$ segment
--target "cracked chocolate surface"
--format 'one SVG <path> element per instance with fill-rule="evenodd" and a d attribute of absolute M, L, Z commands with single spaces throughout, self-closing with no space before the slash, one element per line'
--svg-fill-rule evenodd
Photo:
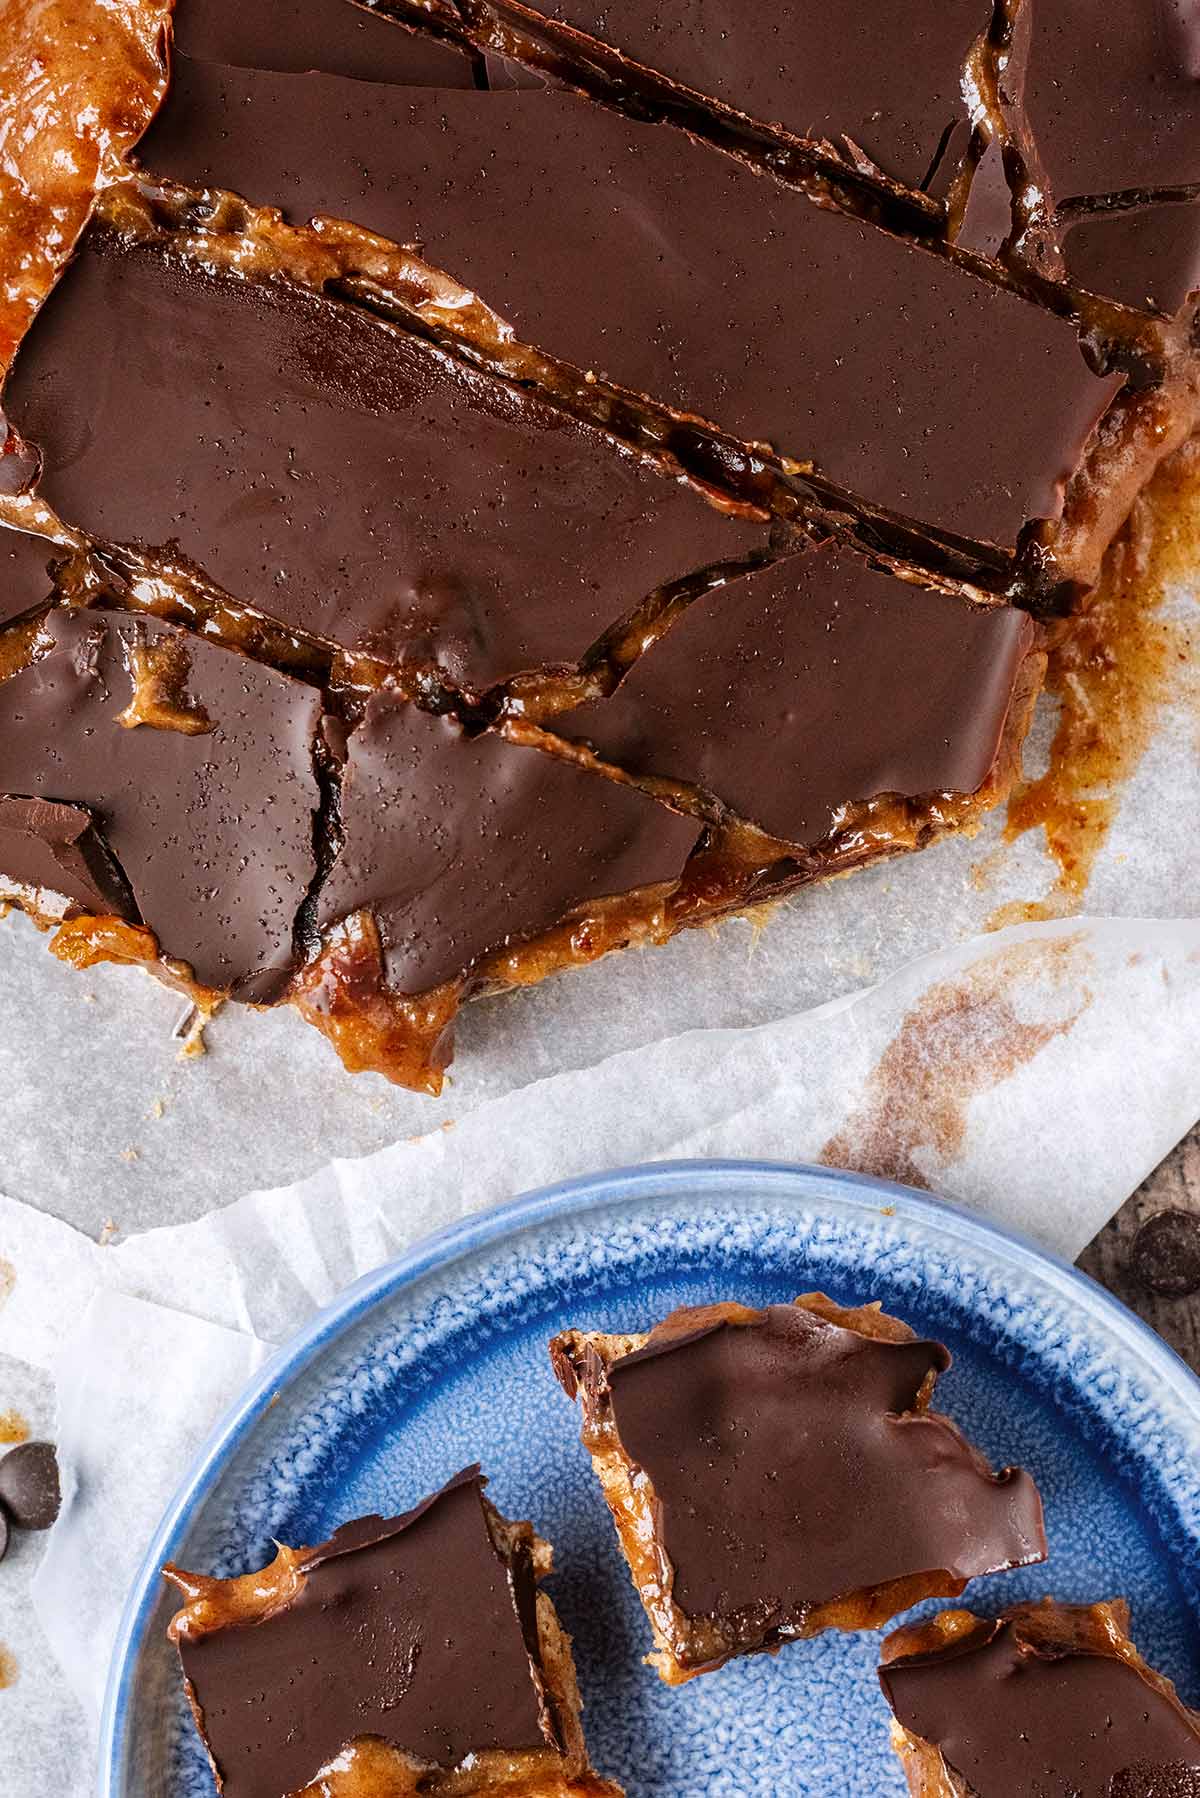
<path fill-rule="evenodd" d="M 889 1639 L 879 1677 L 896 1718 L 918 1754 L 937 1756 L 975 1798 L 1008 1798 L 1015 1793 L 1036 1793 L 1042 1798 L 1185 1798 L 1200 1787 L 1200 1720 L 1179 1703 L 1172 1688 L 1141 1661 L 1123 1627 L 1124 1606 L 1060 1607 L 1049 1601 L 1020 1607 L 996 1619 L 951 1612 L 925 1626 L 913 1625 Z"/>
<path fill-rule="evenodd" d="M 369 702 L 363 722 L 350 738 L 341 792 L 342 847 L 321 895 L 319 921 L 324 928 L 359 910 L 370 909 L 380 932 L 388 981 L 400 993 L 421 993 L 469 969 L 486 953 L 547 928 L 580 902 L 676 881 L 701 832 L 698 822 L 673 813 L 633 788 L 491 733 L 471 738 L 451 719 L 434 717 L 379 691 Z"/>
<path fill-rule="evenodd" d="M 848 800 L 978 790 L 995 761 L 1020 666 L 1033 647 L 1035 631 L 1026 614 L 1005 607 L 975 608 L 960 599 L 907 586 L 827 547 L 795 556 L 694 602 L 661 641 L 643 653 L 612 697 L 591 703 L 553 720 L 559 734 L 585 739 L 605 757 L 634 773 L 693 783 L 780 839 L 803 845 L 816 843 L 834 827 Z"/>
<path fill-rule="evenodd" d="M 185 68 L 142 157 L 178 181 L 225 186 L 255 201 L 282 204 L 297 221 L 318 213 L 349 218 L 401 243 L 412 242 L 509 320 L 523 337 L 576 364 L 716 422 L 742 439 L 769 442 L 872 503 L 966 537 L 1013 546 L 1027 520 L 1058 517 L 1064 486 L 1119 379 L 1097 379 L 1084 362 L 1073 327 L 941 260 L 832 213 L 671 130 L 636 123 L 564 93 L 406 93 L 376 86 L 203 67 Z M 544 208 L 557 222 L 529 254 L 526 221 Z"/>
<path fill-rule="evenodd" d="M 548 18 L 565 22 L 677 82 L 767 122 L 778 122 L 797 135 L 852 140 L 885 172 L 918 186 L 934 165 L 945 133 L 963 115 L 962 72 L 972 48 L 989 24 L 989 8 L 979 0 L 921 0 L 903 9 L 868 9 L 852 0 L 808 0 L 763 11 L 729 0 L 561 0 L 540 9 Z M 504 0 L 497 0 L 496 12 L 505 15 Z"/>
<path fill-rule="evenodd" d="M 0 25 L 0 135 L 20 178 L 0 204 L 6 433 L 0 446 L 0 522 L 48 533 L 0 541 L 0 788 L 11 810 L 0 875 L 51 874 L 76 911 L 103 897 L 103 848 L 117 872 L 111 915 L 218 990 L 293 1001 L 358 1065 L 436 1090 L 460 997 L 532 980 L 971 824 L 1012 782 L 1045 651 L 1153 469 L 1200 419 L 1200 366 L 1190 317 L 1200 260 L 1194 175 L 1195 29 L 1167 0 L 1098 18 L 1078 0 L 1025 0 L 1009 45 L 1004 10 L 964 0 L 866 15 L 843 0 L 753 13 L 722 0 L 529 7 L 516 0 L 178 0 L 165 106 L 137 144 L 165 86 L 163 0 L 133 0 L 82 36 L 68 0 L 39 0 Z M 76 631 L 96 630 L 123 668 L 120 704 L 70 664 Z M 120 753 L 87 767 L 71 732 L 95 706 Z M 82 247 L 29 326 L 90 212 Z"/>
<path fill-rule="evenodd" d="M 205 707 L 214 728 L 202 735 L 120 721 L 135 692 L 128 659 L 134 647 L 184 639 L 168 625 L 109 612 L 57 610 L 46 620 L 44 653 L 0 687 L 0 792 L 89 809 L 144 921 L 153 929 L 165 954 L 188 963 L 201 985 L 258 996 L 282 985 L 291 966 L 294 921 L 315 870 L 312 835 L 318 796 L 310 755 L 321 703 L 315 692 L 201 639 L 186 638 L 189 692 Z M 88 911 L 94 898 L 76 878 L 66 896 Z M 31 867 L 19 857 L 0 871 L 25 880 Z"/>
<path fill-rule="evenodd" d="M 254 69 L 296 71 L 316 70 L 365 82 L 381 82 L 404 86 L 472 87 L 476 80 L 473 60 L 454 48 L 402 31 L 346 0 L 210 0 L 181 0 L 175 10 L 173 40 L 177 57 Z"/>
<path fill-rule="evenodd" d="M 127 250 L 102 237 L 80 257 L 24 345 L 4 397 L 9 414 L 46 456 L 40 492 L 61 512 L 106 539 L 177 548 L 224 590 L 310 635 L 414 666 L 432 666 L 464 690 L 477 692 L 531 665 L 574 662 L 606 628 L 665 582 L 766 541 L 762 527 L 728 518 L 539 399 L 486 377 L 358 309 L 333 304 L 297 286 L 185 270 L 154 248 Z"/>
<path fill-rule="evenodd" d="M 1039 167 L 1057 203 L 1113 192 L 1164 188 L 1200 182 L 1200 16 L 1188 0 L 1124 0 L 1100 9 L 1089 0 L 1028 0 L 1016 33 L 1016 85 Z"/>

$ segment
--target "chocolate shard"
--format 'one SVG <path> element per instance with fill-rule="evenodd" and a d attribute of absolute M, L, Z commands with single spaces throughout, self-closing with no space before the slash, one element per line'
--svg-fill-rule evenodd
<path fill-rule="evenodd" d="M 1019 10 L 1010 65 L 1004 81 L 1011 123 L 1032 162 L 1035 177 L 1057 206 L 1083 196 L 1171 187 L 1200 182 L 1200 11 L 1186 0 L 1129 0 L 1101 9 L 1091 0 L 1031 0 Z"/>
<path fill-rule="evenodd" d="M 773 835 L 799 845 L 815 845 L 832 830 L 848 804 L 890 794 L 909 799 L 941 793 L 975 794 L 995 765 L 1023 668 L 1036 651 L 1037 631 L 1025 614 L 1000 606 L 986 608 L 898 581 L 828 546 L 796 555 L 695 601 L 660 640 L 643 653 L 612 697 L 577 708 L 552 721 L 559 735 L 585 740 L 607 759 L 636 776 L 655 776 L 698 786 Z"/>
<path fill-rule="evenodd" d="M 949 1352 L 870 1307 L 848 1312 L 817 1293 L 788 1304 L 752 1309 L 731 1303 L 679 1309 L 646 1336 L 616 1337 L 568 1332 L 550 1350 L 581 1390 L 584 1433 L 657 1640 L 653 1662 L 670 1684 L 712 1669 L 736 1655 L 761 1651 L 831 1628 L 869 1628 L 936 1592 L 958 1592 L 974 1577 L 1046 1558 L 1040 1499 L 1030 1475 L 1011 1467 L 996 1475 L 949 1420 L 928 1409 L 935 1381 L 950 1364 Z"/>
<path fill-rule="evenodd" d="M 619 1798 L 616 1789 L 590 1777 L 579 1726 L 570 1651 L 548 1600 L 536 1590 L 535 1556 L 546 1557 L 528 1524 L 508 1524 L 487 1502 L 479 1469 L 472 1466 L 406 1515 L 357 1519 L 313 1549 L 283 1549 L 263 1573 L 225 1581 L 164 1568 L 187 1601 L 170 1625 L 192 1706 L 224 1798 L 278 1798 L 318 1789 L 319 1775 L 335 1761 L 352 1777 L 357 1762 L 380 1781 L 361 1788 L 402 1794 L 441 1791 L 443 1775 L 456 1793 L 487 1792 L 491 1768 L 506 1792 L 525 1774 L 529 1790 Z"/>
<path fill-rule="evenodd" d="M 0 877 L 30 892 L 60 895 L 77 911 L 89 916 L 116 917 L 133 924 L 139 921 L 137 909 L 91 811 L 85 806 L 0 794 Z"/>
<path fill-rule="evenodd" d="M 896 1720 L 894 1738 L 915 1795 L 934 1790 L 977 1798 L 1012 1798 L 1015 1793 L 1037 1793 L 1040 1798 L 1194 1798 L 1200 1791 L 1200 1716 L 1184 1709 L 1170 1683 L 1147 1666 L 1127 1634 L 1128 1609 L 1122 1602 L 1072 1607 L 1048 1600 L 1016 1607 L 993 1620 L 954 1610 L 895 1632 L 886 1642 L 879 1678 Z"/>
<path fill-rule="evenodd" d="M 0 527 L 0 625 L 6 624 L 48 602 L 53 594 L 54 584 L 49 571 L 50 562 L 63 553 L 53 542 L 28 533 Z"/>
<path fill-rule="evenodd" d="M 46 453 L 41 493 L 65 516 L 106 539 L 177 548 L 223 589 L 285 624 L 345 648 L 368 649 L 417 669 L 430 667 L 472 694 L 528 666 L 575 662 L 599 635 L 661 585 L 765 543 L 764 526 L 728 516 L 541 400 L 480 373 L 360 310 L 288 285 L 189 272 L 155 249 L 126 250 L 98 239 L 68 274 L 26 341 L 6 390 L 6 405 Z"/>
<path fill-rule="evenodd" d="M 0 873 L 25 880 L 35 848 L 63 863 L 68 850 L 91 856 L 86 830 L 69 842 L 70 826 L 94 821 L 126 880 L 141 918 L 155 933 L 165 954 L 188 963 L 200 984 L 222 990 L 257 981 L 256 997 L 267 996 L 262 981 L 280 983 L 291 966 L 293 922 L 315 871 L 312 819 L 319 800 L 311 749 L 321 708 L 318 693 L 254 663 L 159 623 L 109 612 L 60 610 L 47 616 L 45 652 L 0 687 L 0 790 L 51 803 L 39 816 L 42 832 L 57 830 L 66 850 L 46 836 L 30 838 L 28 810 L 9 814 L 16 825 L 0 838 L 12 861 L 0 862 Z M 122 722 L 134 691 L 131 652 L 182 644 L 189 663 L 188 692 L 207 714 L 213 729 L 202 733 Z M 86 906 L 97 894 L 68 890 L 79 865 L 63 868 L 64 896 Z"/>
<path fill-rule="evenodd" d="M 495 733 L 468 736 L 454 720 L 421 712 L 385 690 L 374 694 L 349 742 L 340 800 L 342 848 L 318 900 L 318 925 L 323 931 L 358 911 L 371 911 L 379 931 L 388 983 L 400 993 L 419 994 L 467 973 L 487 954 L 536 935 L 584 902 L 676 881 L 701 831 L 697 821 L 677 815 L 631 787 Z"/>
<path fill-rule="evenodd" d="M 361 81 L 390 83 L 397 86 L 472 87 L 476 83 L 474 59 L 455 48 L 409 32 L 345 0 L 207 0 L 178 6 L 173 17 L 173 45 L 179 56 L 256 69 L 301 71 L 316 70 Z"/>
<path fill-rule="evenodd" d="M 852 0 L 807 0 L 764 10 L 737 4 L 737 0 L 698 0 L 688 7 L 644 0 L 562 0 L 540 9 L 498 0 L 475 0 L 461 9 L 469 19 L 532 28 L 562 46 L 560 22 L 599 40 L 622 58 L 658 72 L 671 82 L 800 136 L 841 142 L 846 138 L 891 177 L 918 186 L 936 162 L 944 135 L 965 113 L 961 79 L 972 48 L 989 27 L 991 8 L 980 0 L 921 0 L 902 8 L 866 8 Z M 622 84 L 638 93 L 637 72 L 626 65 Z"/>
<path fill-rule="evenodd" d="M 1063 252 L 1069 276 L 1083 287 L 1130 305 L 1174 315 L 1200 290 L 1200 199 L 1097 210 L 1076 214 L 1063 231 Z"/>
<path fill-rule="evenodd" d="M 432 94 L 206 67 L 186 70 L 143 155 L 147 166 L 181 181 L 221 185 L 262 203 L 282 204 L 298 222 L 316 213 L 339 216 L 422 251 L 511 321 L 527 343 L 754 442 L 767 442 L 874 507 L 887 508 L 934 531 L 1012 549 L 1028 520 L 1059 518 L 1065 485 L 1120 380 L 1095 377 L 1084 362 L 1073 326 L 938 257 L 826 209 L 667 128 L 638 123 L 564 93 Z M 546 212 L 557 224 L 531 242 L 529 220 Z"/>

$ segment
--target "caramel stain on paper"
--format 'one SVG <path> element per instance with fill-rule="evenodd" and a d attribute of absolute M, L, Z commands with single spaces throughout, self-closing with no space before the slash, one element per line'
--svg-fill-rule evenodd
<path fill-rule="evenodd" d="M 0 1691 L 9 1688 L 16 1684 L 18 1676 L 18 1667 L 15 1657 L 0 1643 Z"/>
<path fill-rule="evenodd" d="M 1054 1039 L 1067 1033 L 1092 1000 L 1085 986 L 1066 1015 L 1052 1021 L 1030 1022 L 1019 1017 L 1014 1004 L 1014 989 L 1032 980 L 1061 987 L 1078 975 L 1080 936 L 1016 944 L 966 968 L 960 976 L 932 986 L 909 1012 L 868 1078 L 865 1096 L 842 1130 L 827 1141 L 818 1158 L 821 1163 L 926 1188 L 931 1182 L 917 1160 L 936 1160 L 944 1167 L 955 1159 L 965 1142 L 968 1106 L 976 1096 L 1009 1078 Z"/>
<path fill-rule="evenodd" d="M 1101 580 L 1067 638 L 1051 650 L 1046 685 L 1061 705 L 1048 768 L 1040 778 L 1018 785 L 1009 799 L 1005 839 L 1010 842 L 1028 831 L 1041 829 L 1058 871 L 1054 886 L 1042 900 L 1010 902 L 991 914 L 987 927 L 1070 915 L 1078 909 L 1117 812 L 1121 790 L 1144 756 L 1166 700 L 1179 699 L 1194 709 L 1200 734 L 1200 615 L 1186 620 L 1162 614 L 1167 590 L 1194 570 L 1200 555 L 1200 440 L 1194 439 L 1164 463 L 1107 556 Z"/>
<path fill-rule="evenodd" d="M 30 1433 L 30 1427 L 26 1418 L 17 1410 L 11 1408 L 0 1411 L 0 1445 L 11 1445 L 26 1441 Z"/>

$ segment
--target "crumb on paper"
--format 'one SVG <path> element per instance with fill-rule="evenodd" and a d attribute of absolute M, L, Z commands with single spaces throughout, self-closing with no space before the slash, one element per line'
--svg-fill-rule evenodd
<path fill-rule="evenodd" d="M 120 1151 L 121 1159 L 130 1164 L 134 1163 L 140 1160 L 142 1151 L 138 1146 L 131 1145 Z"/>
<path fill-rule="evenodd" d="M 165 1098 L 160 1096 L 154 1099 L 147 1115 L 151 1119 L 156 1121 L 161 1119 L 164 1116 L 166 1108 L 166 1102 Z"/>
<path fill-rule="evenodd" d="M 0 1306 L 7 1300 L 16 1284 L 17 1276 L 15 1268 L 10 1262 L 0 1256 Z"/>
<path fill-rule="evenodd" d="M 894 1205 L 888 1205 L 880 1208 L 880 1215 L 887 1217 L 891 1217 L 895 1215 L 896 1209 Z"/>
<path fill-rule="evenodd" d="M 9 1650 L 0 1643 L 0 1690 L 11 1688 L 18 1681 L 18 1666 L 15 1658 Z"/>
<path fill-rule="evenodd" d="M 97 1239 L 100 1246 L 107 1246 L 117 1235 L 119 1227 L 113 1218 L 106 1218 L 103 1222 Z"/>

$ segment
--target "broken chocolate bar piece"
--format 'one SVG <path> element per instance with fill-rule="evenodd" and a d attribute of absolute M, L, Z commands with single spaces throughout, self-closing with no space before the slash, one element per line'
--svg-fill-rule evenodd
<path fill-rule="evenodd" d="M 363 910 L 373 914 L 382 945 L 387 983 L 400 994 L 418 994 L 467 975 L 486 954 L 543 931 L 583 902 L 676 882 L 702 827 L 696 820 L 678 815 L 632 787 L 493 732 L 470 736 L 453 720 L 420 711 L 384 689 L 371 696 L 363 722 L 350 734 L 340 799 L 341 848 L 319 899 L 318 921 L 322 931 Z"/>
<path fill-rule="evenodd" d="M 692 603 L 660 640 L 646 649 L 611 697 L 589 703 L 549 722 L 559 735 L 583 740 L 628 773 L 695 785 L 772 835 L 799 845 L 814 845 L 835 828 L 848 802 L 890 795 L 906 798 L 978 793 L 994 770 L 1011 716 L 1018 736 L 1044 664 L 1035 627 L 1025 614 L 1000 605 L 986 608 L 900 582 L 829 546 L 794 556 Z"/>
<path fill-rule="evenodd" d="M 228 594 L 321 641 L 390 658 L 413 670 L 431 669 L 471 695 L 531 665 L 574 663 L 604 631 L 658 588 L 766 544 L 765 527 L 724 514 L 590 427 L 351 306 L 337 304 L 289 283 L 190 271 L 152 247 L 132 249 L 96 238 L 68 274 L 25 342 L 5 392 L 6 411 L 46 456 L 40 493 L 65 518 L 107 539 L 183 556 Z"/>
<path fill-rule="evenodd" d="M 1084 211 L 1075 215 L 1063 232 L 1063 252 L 1069 276 L 1083 287 L 1130 305 L 1174 315 L 1200 290 L 1200 200 Z"/>
<path fill-rule="evenodd" d="M 346 0 L 223 0 L 185 0 L 173 14 L 173 46 L 185 69 L 189 58 L 254 69 L 300 71 L 314 70 L 361 81 L 390 83 L 398 86 L 469 87 L 476 85 L 475 60 L 452 47 L 406 31 Z"/>
<path fill-rule="evenodd" d="M 995 1619 L 955 1609 L 897 1630 L 886 1640 L 879 1678 L 894 1714 L 892 1738 L 915 1798 L 1016 1798 L 1016 1794 L 1037 1794 L 1037 1798 L 1194 1798 L 1200 1791 L 1200 1715 L 1183 1708 L 1171 1683 L 1147 1665 L 1130 1639 L 1128 1606 L 1122 1600 L 1074 1607 L 1047 1600 L 1017 1606 Z"/>
<path fill-rule="evenodd" d="M 478 1467 L 471 1467 L 410 1512 L 390 1519 L 368 1517 L 345 1525 L 312 1549 L 282 1547 L 265 1570 L 227 1581 L 164 1567 L 186 1601 L 169 1626 L 195 1717 L 223 1798 L 335 1798 L 340 1792 L 402 1798 L 419 1793 L 531 1798 L 620 1798 L 619 1788 L 598 1778 L 588 1766 L 570 1643 L 538 1582 L 550 1569 L 550 1551 L 527 1523 L 508 1522 L 489 1503 Z"/>
<path fill-rule="evenodd" d="M 160 622 L 105 611 L 57 610 L 48 615 L 34 660 L 0 685 L 0 791 L 15 795 L 0 813 L 0 877 L 57 891 L 81 911 L 129 919 L 132 911 L 153 931 L 165 955 L 186 963 L 201 986 L 263 999 L 279 988 L 291 967 L 294 921 L 316 871 L 312 822 L 320 798 L 313 767 L 313 742 L 321 707 L 317 691 Z M 107 871 L 100 840 L 117 867 Z"/>
<path fill-rule="evenodd" d="M 1012 57 L 1003 85 L 1016 135 L 1033 167 L 1033 176 L 1057 206 L 1087 196 L 1178 187 L 1200 182 L 1200 11 L 1187 0 L 1117 0 L 1117 4 L 1099 8 L 1093 0 L 1030 0 L 1018 10 Z"/>
<path fill-rule="evenodd" d="M 259 203 L 282 204 L 298 223 L 318 213 L 348 219 L 398 243 L 420 243 L 423 255 L 467 286 L 540 350 L 712 423 L 745 442 L 766 443 L 858 498 L 929 529 L 1012 551 L 1032 520 L 1059 521 L 1066 487 L 1121 379 L 1090 372 L 1072 325 L 932 254 L 826 209 L 665 127 L 638 123 L 565 93 L 416 93 L 310 77 L 205 67 L 186 68 L 141 155 L 148 169 L 188 184 L 225 187 Z M 1101 507 L 1089 521 L 1088 562 L 1094 561 L 1114 524 Z M 556 228 L 530 242 L 529 219 L 547 212 Z"/>
<path fill-rule="evenodd" d="M 987 33 L 992 11 L 986 0 L 921 0 L 901 8 L 865 8 L 854 0 L 799 0 L 764 11 L 732 0 L 695 0 L 689 5 L 667 5 L 658 0 L 560 0 L 537 8 L 506 0 L 471 0 L 457 10 L 481 34 L 493 25 L 529 32 L 588 62 L 590 46 L 558 28 L 561 23 L 600 42 L 612 54 L 606 62 L 614 87 L 637 98 L 644 87 L 637 69 L 656 71 L 669 84 L 800 136 L 834 141 L 849 159 L 861 154 L 891 176 L 916 187 L 936 164 L 945 135 L 967 114 L 962 80 L 974 47 Z M 416 23 L 425 9 L 411 1 L 397 9 Z"/>
<path fill-rule="evenodd" d="M 28 894 L 39 910 L 49 910 L 55 896 L 66 901 L 70 910 L 82 915 L 116 918 L 136 924 L 139 916 L 122 876 L 103 839 L 92 812 L 85 806 L 0 794 L 0 887 L 16 886 Z"/>
<path fill-rule="evenodd" d="M 673 1685 L 733 1659 L 828 1630 L 873 1628 L 924 1597 L 959 1593 L 972 1578 L 1046 1558 L 1040 1499 L 1029 1475 L 1012 1467 L 995 1474 L 949 1419 L 929 1409 L 936 1380 L 951 1363 L 948 1352 L 872 1306 L 847 1311 L 819 1293 L 758 1310 L 731 1303 L 677 1309 L 647 1336 L 566 1332 L 551 1343 L 551 1356 L 564 1389 L 583 1403 L 583 1433 L 656 1640 L 649 1662 Z"/>

